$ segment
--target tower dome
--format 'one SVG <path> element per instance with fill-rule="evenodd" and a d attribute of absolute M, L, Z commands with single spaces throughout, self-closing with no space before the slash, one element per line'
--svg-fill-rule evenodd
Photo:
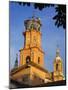
<path fill-rule="evenodd" d="M 55 62 L 59 62 L 58 61 L 62 62 L 62 58 L 60 56 L 60 52 L 59 48 L 57 48 L 56 53 Z"/>

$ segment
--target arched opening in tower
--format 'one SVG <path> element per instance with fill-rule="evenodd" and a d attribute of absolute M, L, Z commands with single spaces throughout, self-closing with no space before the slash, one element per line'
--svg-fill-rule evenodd
<path fill-rule="evenodd" d="M 58 69 L 58 64 L 56 64 L 56 72 Z"/>
<path fill-rule="evenodd" d="M 27 56 L 26 59 L 26 63 L 28 63 L 32 60 L 30 60 L 30 56 Z"/>

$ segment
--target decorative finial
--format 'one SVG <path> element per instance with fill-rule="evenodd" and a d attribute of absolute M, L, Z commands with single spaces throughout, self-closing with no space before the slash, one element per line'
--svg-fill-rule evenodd
<path fill-rule="evenodd" d="M 33 11 L 32 19 L 33 18 L 34 20 L 35 15 L 35 11 Z"/>
<path fill-rule="evenodd" d="M 16 52 L 16 60 L 18 60 L 18 54 Z"/>
<path fill-rule="evenodd" d="M 56 56 L 56 57 L 60 55 L 59 45 L 57 45 Z"/>

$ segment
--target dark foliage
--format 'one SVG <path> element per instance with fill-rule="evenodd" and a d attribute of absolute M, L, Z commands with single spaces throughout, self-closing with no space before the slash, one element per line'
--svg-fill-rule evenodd
<path fill-rule="evenodd" d="M 66 5 L 62 5 L 48 4 L 39 3 L 35 3 L 33 4 L 35 9 L 39 9 L 40 11 L 45 8 L 48 7 L 52 6 L 50 7 L 55 6 L 56 6 L 55 9 L 56 14 L 57 13 L 53 18 L 54 21 L 55 19 L 55 25 L 58 27 L 62 26 L 65 30 L 66 28 Z M 18 5 L 21 5 L 26 6 L 24 5 L 30 6 L 31 3 L 27 2 L 16 2 L 20 4 Z"/>
<path fill-rule="evenodd" d="M 63 26 L 64 29 L 66 29 L 66 6 L 64 5 L 57 5 L 56 9 L 55 7 L 57 13 L 53 18 L 55 21 L 55 25 L 57 25 L 57 27 Z"/>
<path fill-rule="evenodd" d="M 40 11 L 41 10 L 46 7 L 53 6 L 55 5 L 53 4 L 44 4 L 34 3 L 34 8 L 37 9 L 37 7 Z"/>

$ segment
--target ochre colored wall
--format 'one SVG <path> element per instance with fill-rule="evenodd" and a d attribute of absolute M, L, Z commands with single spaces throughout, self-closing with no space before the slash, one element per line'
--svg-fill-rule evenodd
<path fill-rule="evenodd" d="M 33 59 L 34 57 L 33 62 L 35 63 L 43 67 L 44 67 L 44 53 L 42 53 L 39 49 L 35 48 L 31 49 L 35 52 L 34 53 Z M 38 58 L 40 58 L 40 62 L 38 64 Z"/>
<path fill-rule="evenodd" d="M 31 36 L 30 40 L 31 38 L 30 47 L 38 46 L 36 47 L 41 48 L 41 32 L 39 31 L 33 30 L 29 33 L 32 33 L 30 34 Z"/>
<path fill-rule="evenodd" d="M 21 77 L 26 74 L 30 74 L 30 68 L 26 68 L 28 69 L 23 69 L 17 72 L 12 75 L 12 78 L 16 80 L 17 79 Z"/>
<path fill-rule="evenodd" d="M 43 71 L 37 68 L 32 66 L 31 69 L 31 73 L 29 74 L 33 74 L 31 75 L 35 74 L 39 75 L 37 76 L 44 80 L 46 78 L 50 78 L 50 77 L 49 73 Z M 32 78 L 33 78 L 33 77 L 32 76 Z"/>
<path fill-rule="evenodd" d="M 31 60 L 32 61 L 37 64 L 43 67 L 44 67 L 44 53 L 42 52 L 37 48 L 30 48 L 32 49 L 28 48 L 30 49 L 24 49 L 20 51 L 20 65 L 19 63 L 20 66 L 26 64 L 26 57 L 29 56 L 30 56 Z M 38 58 L 40 58 L 40 62 L 38 64 Z M 33 54 L 30 53 L 33 52 Z"/>
<path fill-rule="evenodd" d="M 38 64 L 43 67 L 44 67 L 44 52 L 42 51 L 41 44 L 41 32 L 39 31 L 33 30 L 29 30 L 31 31 L 25 31 L 24 34 L 24 40 L 25 44 L 24 42 L 24 48 L 20 50 L 20 63 L 19 64 L 20 66 L 26 64 L 26 57 L 29 56 L 30 56 L 31 60 L 32 61 Z M 40 63 L 38 63 L 38 58 L 40 58 Z M 33 54 L 30 53 L 34 52 L 33 53 Z"/>
<path fill-rule="evenodd" d="M 24 34 L 24 47 L 27 48 L 37 46 L 39 48 L 41 48 L 41 32 L 40 31 L 32 30 L 30 31 L 25 31 Z"/>
<path fill-rule="evenodd" d="M 55 60 L 54 63 L 54 77 L 53 75 L 54 81 L 63 80 L 64 76 L 63 75 L 63 69 L 62 64 L 62 60 Z M 58 69 L 56 71 L 56 64 L 58 64 Z"/>
<path fill-rule="evenodd" d="M 29 48 L 30 47 L 30 43 L 31 39 L 30 31 L 26 31 L 25 33 L 24 31 L 24 46 L 25 48 Z"/>
<path fill-rule="evenodd" d="M 30 56 L 30 49 L 24 49 L 20 51 L 20 62 L 19 66 L 26 64 L 26 57 L 29 56 Z"/>

